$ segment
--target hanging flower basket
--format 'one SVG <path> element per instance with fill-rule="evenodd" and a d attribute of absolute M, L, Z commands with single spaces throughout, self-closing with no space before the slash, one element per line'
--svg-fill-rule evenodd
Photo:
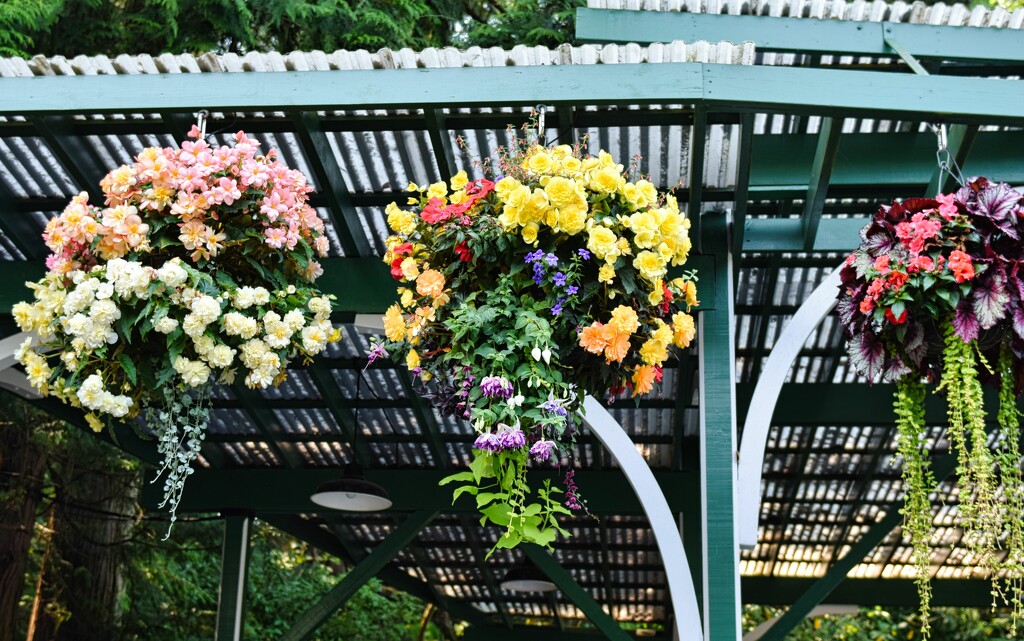
<path fill-rule="evenodd" d="M 37 391 L 86 410 L 86 421 L 96 430 L 143 415 L 159 440 L 165 478 L 165 499 L 172 521 L 185 481 L 198 454 L 208 422 L 210 387 L 216 382 L 231 384 L 239 376 L 250 388 L 265 388 L 285 380 L 288 363 L 296 358 L 311 359 L 339 336 L 330 323 L 331 301 L 311 284 L 322 271 L 316 259 L 329 250 L 323 223 L 308 203 L 309 187 L 303 175 L 282 165 L 273 150 L 260 156 L 257 142 L 239 131 L 233 145 L 213 148 L 203 140 L 184 141 L 180 149 L 145 148 L 132 164 L 113 170 L 101 183 L 106 202 L 91 204 L 85 192 L 74 198 L 61 215 L 48 223 L 43 237 L 51 251 L 44 279 L 27 285 L 34 290 L 34 302 L 19 302 L 12 311 L 20 328 L 35 335 L 24 342 L 17 355 Z"/>
<path fill-rule="evenodd" d="M 523 541 L 549 546 L 562 530 L 555 517 L 583 508 L 569 467 L 565 475 L 566 495 L 549 483 L 530 489 L 525 472 L 530 460 L 550 465 L 573 460 L 579 413 L 586 395 L 604 396 L 630 390 L 633 397 L 650 392 L 659 381 L 671 346 L 688 347 L 694 335 L 694 318 L 687 313 L 697 302 L 693 273 L 669 276 L 669 267 L 684 265 L 690 249 L 689 224 L 671 194 L 659 194 L 652 183 L 626 171 L 603 151 L 595 158 L 565 144 L 551 149 L 525 143 L 502 154 L 497 178 L 468 181 L 465 173 L 424 188 L 410 184 L 409 211 L 392 204 L 387 209 L 389 226 L 396 233 L 388 241 L 385 259 L 399 286 L 400 301 L 384 315 L 387 343 L 374 351 L 395 350 L 422 384 L 425 394 L 442 414 L 468 420 L 477 431 L 471 468 L 443 481 L 459 483 L 454 495 L 473 494 L 485 521 L 507 528 L 496 547 L 510 548 Z"/>
<path fill-rule="evenodd" d="M 994 580 L 992 595 L 1013 606 L 1015 618 L 1024 608 L 1021 582 L 1024 577 L 1024 491 L 1021 482 L 1017 396 L 1024 371 L 1024 196 L 1007 185 L 976 178 L 955 193 L 931 199 L 914 198 L 883 207 L 862 233 L 863 241 L 843 267 L 838 312 L 847 336 L 851 364 L 870 379 L 896 382 L 895 413 L 905 492 L 904 533 L 913 546 L 924 635 L 928 634 L 932 523 L 931 495 L 937 483 L 930 467 L 924 419 L 925 382 L 936 382 L 948 405 L 948 424 L 945 435 L 957 460 L 960 523 L 970 562 L 987 570 Z M 981 384 L 990 384 L 999 390 L 998 429 L 989 434 Z"/>

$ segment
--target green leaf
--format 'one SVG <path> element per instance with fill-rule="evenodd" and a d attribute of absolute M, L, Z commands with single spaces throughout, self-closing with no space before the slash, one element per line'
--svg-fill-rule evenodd
<path fill-rule="evenodd" d="M 118 356 L 119 363 L 127 378 L 129 383 L 134 387 L 137 383 L 137 370 L 134 362 L 126 353 L 122 352 Z"/>
<path fill-rule="evenodd" d="M 536 536 L 532 537 L 534 543 L 544 547 L 550 547 L 556 538 L 559 530 L 553 527 L 551 528 L 546 528 L 538 532 Z"/>
<path fill-rule="evenodd" d="M 513 531 L 508 531 L 505 535 L 501 536 L 495 545 L 496 548 L 507 549 L 511 549 L 517 546 L 523 540 L 523 536 L 519 532 Z"/>
<path fill-rule="evenodd" d="M 507 499 L 507 493 L 498 493 L 484 492 L 477 494 L 476 500 L 478 509 L 489 503 L 499 499 Z"/>
<path fill-rule="evenodd" d="M 511 506 L 507 503 L 495 503 L 480 511 L 488 520 L 500 526 L 508 526 L 511 520 L 510 514 L 512 510 Z"/>
<path fill-rule="evenodd" d="M 470 471 L 463 471 L 448 476 L 444 478 L 439 482 L 439 486 L 443 486 L 455 481 L 469 481 L 474 480 L 474 474 Z"/>
<path fill-rule="evenodd" d="M 453 506 L 456 501 L 462 494 L 467 493 L 471 495 L 475 495 L 480 489 L 473 485 L 465 485 L 457 488 L 456 489 L 453 494 L 452 502 Z"/>

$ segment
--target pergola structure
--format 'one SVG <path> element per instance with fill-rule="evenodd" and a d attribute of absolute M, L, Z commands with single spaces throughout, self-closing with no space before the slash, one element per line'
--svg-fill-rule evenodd
<path fill-rule="evenodd" d="M 936 168 L 934 123 L 949 125 L 948 149 L 966 172 L 1018 184 L 1024 182 L 1024 84 L 1016 79 L 1024 66 L 1024 13 L 940 5 L 777 0 L 767 3 L 595 2 L 578 13 L 577 38 L 595 45 L 536 48 L 180 56 L 0 59 L 0 254 L 6 282 L 0 290 L 0 330 L 13 335 L 10 306 L 28 293 L 20 284 L 43 274 L 41 228 L 79 190 L 96 194 L 100 177 L 147 146 L 176 144 L 203 108 L 211 112 L 212 140 L 242 128 L 310 176 L 333 243 L 320 284 L 339 298 L 336 315 L 346 339 L 310 367 L 293 371 L 282 386 L 259 394 L 240 386 L 217 389 L 211 427 L 181 509 L 226 515 L 218 639 L 241 638 L 249 523 L 257 517 L 353 564 L 350 573 L 305 614 L 285 639 L 305 639 L 371 575 L 433 603 L 470 624 L 466 639 L 570 639 L 597 633 L 621 641 L 643 628 L 662 638 L 738 639 L 741 602 L 791 606 L 763 638 L 779 639 L 819 603 L 913 605 L 910 553 L 899 532 L 900 485 L 888 386 L 869 386 L 848 367 L 838 324 L 820 304 L 785 367 L 764 367 L 793 315 L 857 243 L 859 229 L 881 202 L 951 189 L 951 179 Z M 684 560 L 660 556 L 642 505 L 611 453 L 589 433 L 583 434 L 577 479 L 594 515 L 574 518 L 552 555 L 535 548 L 484 555 L 501 532 L 480 526 L 469 503 L 451 503 L 436 481 L 467 463 L 472 427 L 444 419 L 416 396 L 404 368 L 376 362 L 363 373 L 372 320 L 394 300 L 394 284 L 380 258 L 387 232 L 382 211 L 408 184 L 444 180 L 461 169 L 478 176 L 474 160 L 493 155 L 539 104 L 547 111 L 548 142 L 581 138 L 624 159 L 637 153 L 659 188 L 674 188 L 693 224 L 701 302 L 699 345 L 680 355 L 652 398 L 605 404 L 648 463 L 677 521 L 702 612 L 699 620 L 675 616 L 665 574 Z M 947 478 L 935 499 L 934 604 L 987 606 L 990 592 L 957 546 L 956 501 Z M 353 460 L 395 500 L 386 514 L 335 513 L 313 505 L 309 493 Z M 504 592 L 497 583 L 525 553 L 561 588 L 554 596 Z M 940 407 L 929 407 L 938 476 L 949 477 Z M 116 444 L 144 461 L 155 461 L 156 444 L 121 430 Z M 780 391 L 769 418 L 751 400 L 770 373 Z M 742 509 L 757 510 L 757 539 L 744 535 Z M 753 507 L 737 499 L 739 490 L 759 479 Z M 75 422 L 77 414 L 45 399 L 36 403 Z M 17 375 L 7 369 L 0 383 L 18 389 Z"/>

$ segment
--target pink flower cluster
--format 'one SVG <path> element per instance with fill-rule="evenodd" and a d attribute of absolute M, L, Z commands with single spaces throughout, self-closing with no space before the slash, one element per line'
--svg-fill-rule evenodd
<path fill-rule="evenodd" d="M 896 227 L 896 234 L 899 239 L 914 257 L 920 254 L 929 240 L 937 236 L 942 227 L 941 221 L 931 218 L 927 212 L 918 212 L 912 216 L 911 221 L 899 223 Z"/>
<path fill-rule="evenodd" d="M 141 152 L 134 163 L 113 170 L 101 182 L 106 205 L 103 209 L 89 204 L 85 192 L 74 198 L 62 214 L 48 223 L 43 239 L 53 253 L 46 262 L 50 270 L 61 273 L 92 266 L 97 259 L 108 260 L 134 252 L 148 252 L 155 243 L 150 230 L 156 228 L 189 251 L 193 263 L 214 258 L 228 245 L 246 243 L 253 228 L 261 230 L 263 243 L 273 249 L 294 250 L 302 244 L 310 245 L 320 257 L 328 253 L 328 240 L 324 233 L 324 224 L 307 201 L 311 189 L 301 172 L 287 168 L 271 149 L 266 156 L 257 155 L 259 143 L 240 132 L 234 135 L 234 146 L 210 147 L 194 126 L 189 136 L 197 139 L 184 142 L 180 148 L 147 148 Z M 312 281 L 322 270 L 316 261 L 310 261 L 305 276 Z"/>

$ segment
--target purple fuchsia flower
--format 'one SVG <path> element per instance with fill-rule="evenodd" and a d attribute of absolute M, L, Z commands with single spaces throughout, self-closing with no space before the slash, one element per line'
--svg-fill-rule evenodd
<path fill-rule="evenodd" d="M 499 443 L 503 449 L 509 450 L 520 449 L 526 445 L 526 437 L 522 430 L 517 426 L 511 426 L 501 423 L 498 424 L 497 438 Z"/>
<path fill-rule="evenodd" d="M 502 446 L 497 435 L 489 431 L 479 435 L 475 441 L 473 447 L 476 449 L 489 452 L 497 452 L 501 450 Z"/>
<path fill-rule="evenodd" d="M 531 447 L 529 453 L 534 460 L 539 462 L 548 460 L 556 445 L 553 441 L 545 440 L 540 440 Z"/>
<path fill-rule="evenodd" d="M 389 355 L 383 343 L 374 343 L 372 346 L 368 354 L 367 367 L 380 358 L 387 358 Z"/>
<path fill-rule="evenodd" d="M 513 392 L 513 387 L 510 381 L 503 376 L 488 376 L 481 379 L 480 388 L 484 396 L 489 397 L 495 397 L 503 399 L 507 399 L 511 397 Z"/>
<path fill-rule="evenodd" d="M 549 399 L 540 405 L 540 408 L 550 413 L 560 416 L 566 416 L 568 412 L 564 405 L 564 400 L 555 398 L 549 395 Z"/>

